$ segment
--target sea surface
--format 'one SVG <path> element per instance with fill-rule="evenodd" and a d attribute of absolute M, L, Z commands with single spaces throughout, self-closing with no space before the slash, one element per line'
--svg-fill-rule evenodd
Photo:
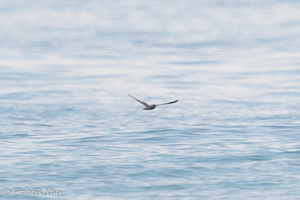
<path fill-rule="evenodd" d="M 0 200 L 47 199 L 80 200 L 217 200 L 250 200 L 254 199 L 275 200 L 300 200 L 300 1 L 292 0 L 281 1 L 277 0 L 144 0 L 74 0 L 70 1 L 52 0 L 18 0 L 10 1 L 0 0 Z M 163 103 L 179 99 L 178 103 L 158 107 L 151 111 L 142 110 L 143 105 L 129 97 L 128 93 L 148 103 Z"/>

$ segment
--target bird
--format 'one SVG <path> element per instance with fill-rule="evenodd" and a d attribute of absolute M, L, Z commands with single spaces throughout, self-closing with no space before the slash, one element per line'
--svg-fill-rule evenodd
<path fill-rule="evenodd" d="M 145 110 L 154 110 L 157 106 L 161 105 L 172 104 L 178 102 L 178 100 L 172 101 L 167 103 L 157 104 L 153 104 L 149 105 L 149 104 L 134 97 L 128 93 L 129 96 L 132 97 L 132 98 L 145 106 L 146 107 L 142 109 Z"/>

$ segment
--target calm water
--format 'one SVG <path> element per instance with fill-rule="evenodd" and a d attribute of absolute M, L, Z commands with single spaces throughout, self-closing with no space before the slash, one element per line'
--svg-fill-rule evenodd
<path fill-rule="evenodd" d="M 300 199 L 300 17 L 299 13 L 300 5 L 299 1 L 257 0 L 246 1 L 224 0 L 149 1 L 123 0 L 112 1 L 104 0 L 76 0 L 70 1 L 46 0 L 42 1 L 25 0 L 21 1 L 0 1 L 0 84 L 0 181 L 1 199 L 109 199 L 232 199 L 285 199 Z M 130 98 L 127 93 L 150 103 L 161 103 L 178 99 L 179 103 L 159 107 L 152 111 L 142 111 L 142 105 Z"/>

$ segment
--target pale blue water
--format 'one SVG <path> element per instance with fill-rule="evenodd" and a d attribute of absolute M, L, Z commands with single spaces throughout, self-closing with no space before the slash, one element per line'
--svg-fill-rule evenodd
<path fill-rule="evenodd" d="M 143 1 L 128 0 L 108 1 L 102 0 L 44 1 L 0 1 L 0 84 L 0 181 L 1 199 L 156 199 L 244 199 L 300 199 L 300 14 L 300 2 L 268 0 L 234 1 L 229 0 Z M 161 103 L 178 99 L 179 103 L 159 107 L 152 111 L 142 111 L 142 105 L 130 98 L 127 93 L 150 103 Z"/>

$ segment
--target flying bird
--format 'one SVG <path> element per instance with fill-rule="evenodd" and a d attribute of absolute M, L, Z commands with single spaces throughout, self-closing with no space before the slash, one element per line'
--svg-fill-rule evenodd
<path fill-rule="evenodd" d="M 145 102 L 138 99 L 134 97 L 129 94 L 128 95 L 137 101 L 145 106 L 146 107 L 142 109 L 145 110 L 154 110 L 157 106 L 161 105 L 172 104 L 178 102 L 178 100 L 173 101 L 166 103 L 158 104 L 154 104 L 150 105 Z"/>

